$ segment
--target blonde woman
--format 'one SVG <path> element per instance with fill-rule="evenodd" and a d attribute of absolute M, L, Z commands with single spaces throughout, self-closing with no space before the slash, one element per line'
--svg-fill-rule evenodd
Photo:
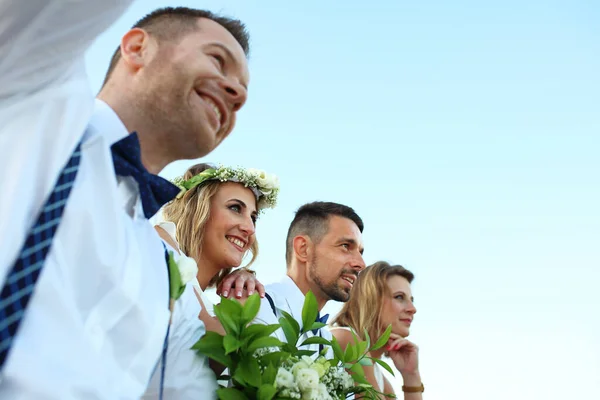
<path fill-rule="evenodd" d="M 252 255 L 247 266 L 257 258 L 258 246 L 255 235 L 256 224 L 260 211 L 274 207 L 279 189 L 277 177 L 258 170 L 237 168 L 217 167 L 207 164 L 197 164 L 188 169 L 176 182 L 183 189 L 178 197 L 163 208 L 162 215 L 163 221 L 155 227 L 165 242 L 182 257 L 191 257 L 197 263 L 197 273 L 175 304 L 169 337 L 166 367 L 162 373 L 162 365 L 157 368 L 144 399 L 158 399 L 160 391 L 160 376 L 163 372 L 163 391 L 165 399 L 214 399 L 217 385 L 215 375 L 209 367 L 206 358 L 198 355 L 189 348 L 208 330 L 223 333 L 223 328 L 207 309 L 210 305 L 202 292 L 211 287 L 220 286 L 223 296 L 243 299 L 256 290 L 264 296 L 264 290 L 251 271 L 241 268 L 242 272 L 230 274 L 233 269 L 239 267 L 247 255 Z M 231 286 L 233 293 L 228 293 Z"/>
<path fill-rule="evenodd" d="M 369 355 L 380 360 L 384 354 L 390 357 L 403 379 L 404 400 L 421 400 L 424 388 L 422 384 L 418 366 L 418 347 L 407 339 L 416 311 L 410 285 L 415 276 L 400 265 L 391 265 L 386 262 L 377 262 L 360 273 L 351 291 L 349 301 L 344 304 L 342 309 L 333 322 L 332 333 L 344 348 L 353 341 L 352 330 L 361 340 L 365 329 L 374 341 L 391 325 L 392 333 L 387 346 Z M 388 394 L 395 394 L 392 385 L 383 375 L 380 365 L 363 366 L 366 378 L 378 391 Z"/>

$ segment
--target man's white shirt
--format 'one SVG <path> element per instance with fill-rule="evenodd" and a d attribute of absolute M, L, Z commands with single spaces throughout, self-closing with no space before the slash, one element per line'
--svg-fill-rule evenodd
<path fill-rule="evenodd" d="M 269 284 L 265 286 L 265 291 L 272 298 L 275 308 L 275 314 L 266 296 L 262 299 L 259 311 L 253 323 L 270 324 L 278 324 L 280 319 L 283 315 L 281 311 L 289 313 L 299 324 L 302 328 L 302 309 L 304 304 L 305 296 L 292 279 L 286 275 L 280 282 Z M 332 336 L 328 329 L 324 327 L 320 331 L 320 336 L 328 340 L 332 340 Z M 278 329 L 273 335 L 283 342 L 287 342 L 282 329 Z M 319 352 L 319 344 L 312 344 L 301 347 L 304 349 Z M 315 336 L 311 331 L 301 335 L 298 345 L 311 336 Z M 327 357 L 329 358 L 333 357 L 332 351 L 329 347 Z"/>
<path fill-rule="evenodd" d="M 198 318 L 202 308 L 196 293 L 203 298 L 203 302 L 207 307 L 207 299 L 203 296 L 202 291 L 196 279 L 187 283 L 184 291 L 174 305 L 171 324 L 169 332 L 169 341 L 165 367 L 163 394 L 165 399 L 174 400 L 209 400 L 216 399 L 217 382 L 215 374 L 209 366 L 207 357 L 198 354 L 190 348 L 206 333 L 205 324 Z M 162 358 L 142 398 L 144 400 L 155 400 L 160 398 Z M 164 222 L 159 224 L 175 242 L 175 225 L 170 222 Z M 177 261 L 181 256 L 179 248 L 175 249 L 168 243 L 164 242 Z"/>
<path fill-rule="evenodd" d="M 2 281 L 15 260 L 27 233 L 77 143 L 83 138 L 80 168 L 60 225 L 2 374 L 0 384 L 0 399 L 137 399 L 142 395 L 161 354 L 168 321 L 168 277 L 163 245 L 144 215 L 136 183 L 130 178 L 116 180 L 109 146 L 129 134 L 116 114 L 104 103 L 94 101 L 85 72 L 83 54 L 93 40 L 125 10 L 131 1 L 53 1 L 49 0 L 13 1 L 0 0 L 0 170 L 3 174 L 0 202 L 0 276 Z"/>

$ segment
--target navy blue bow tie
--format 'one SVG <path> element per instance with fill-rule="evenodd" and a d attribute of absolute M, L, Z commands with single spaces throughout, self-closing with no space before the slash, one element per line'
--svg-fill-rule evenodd
<path fill-rule="evenodd" d="M 145 217 L 150 218 L 166 203 L 176 197 L 180 190 L 179 188 L 167 180 L 151 173 L 144 167 L 141 161 L 141 155 L 139 141 L 135 131 L 111 146 L 114 166 L 116 174 L 122 176 L 131 176 L 137 181 Z"/>
<path fill-rule="evenodd" d="M 319 322 L 325 324 L 327 323 L 329 316 L 329 314 L 325 314 L 324 316 L 320 317 L 320 313 L 319 313 L 316 318 L 315 322 Z M 312 331 L 314 335 L 317 335 L 319 331 L 320 327 L 319 329 L 313 329 Z"/>

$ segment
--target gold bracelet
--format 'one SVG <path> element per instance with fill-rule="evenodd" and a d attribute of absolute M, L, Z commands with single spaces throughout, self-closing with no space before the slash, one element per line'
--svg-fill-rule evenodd
<path fill-rule="evenodd" d="M 424 392 L 424 386 L 422 382 L 420 386 L 402 386 L 402 391 L 406 393 L 420 393 Z"/>
<path fill-rule="evenodd" d="M 256 271 L 252 270 L 251 269 L 246 267 L 244 267 L 240 268 L 244 270 L 249 273 L 250 273 L 255 276 L 256 276 Z"/>

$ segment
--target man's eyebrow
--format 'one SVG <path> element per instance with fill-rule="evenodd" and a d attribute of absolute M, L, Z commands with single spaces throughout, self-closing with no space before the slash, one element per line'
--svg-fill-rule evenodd
<path fill-rule="evenodd" d="M 342 237 L 336 242 L 339 243 L 349 243 L 353 245 L 358 247 L 359 245 L 356 239 L 348 237 Z M 359 251 L 361 255 L 364 253 L 364 246 L 363 248 L 359 248 Z"/>

